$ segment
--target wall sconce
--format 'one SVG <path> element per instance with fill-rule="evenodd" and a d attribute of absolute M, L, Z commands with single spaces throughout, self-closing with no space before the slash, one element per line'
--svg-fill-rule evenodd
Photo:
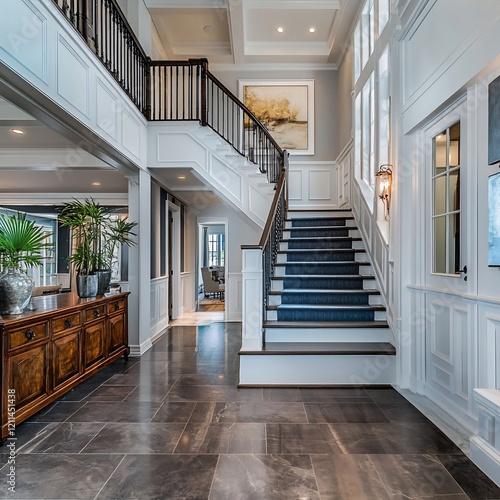
<path fill-rule="evenodd" d="M 380 166 L 378 172 L 374 175 L 379 178 L 379 197 L 382 201 L 384 206 L 384 218 L 388 219 L 390 208 L 391 187 L 392 183 L 392 171 L 393 165 L 389 164 L 384 164 Z"/>

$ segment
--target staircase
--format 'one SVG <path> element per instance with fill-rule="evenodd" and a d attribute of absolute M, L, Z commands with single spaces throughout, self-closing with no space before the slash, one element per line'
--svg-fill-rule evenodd
<path fill-rule="evenodd" d="M 240 351 L 240 386 L 249 385 L 363 385 L 395 383 L 396 360 L 391 331 L 386 320 L 386 311 L 363 246 L 362 240 L 350 210 L 338 210 L 330 212 L 289 212 L 293 218 L 287 219 L 280 244 L 264 322 L 264 345 L 262 351 Z"/>

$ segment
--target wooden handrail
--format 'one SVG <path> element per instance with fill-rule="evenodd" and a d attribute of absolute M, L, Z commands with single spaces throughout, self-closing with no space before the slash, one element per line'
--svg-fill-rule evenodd
<path fill-rule="evenodd" d="M 267 219 L 259 242 L 258 247 L 262 249 L 264 248 L 269 239 L 276 212 L 277 207 L 280 200 L 281 194 L 285 186 L 286 176 L 286 171 L 283 167 L 276 188 L 275 193 Z"/>

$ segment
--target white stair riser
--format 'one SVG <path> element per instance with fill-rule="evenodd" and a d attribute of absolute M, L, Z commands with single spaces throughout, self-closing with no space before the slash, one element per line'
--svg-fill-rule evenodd
<path fill-rule="evenodd" d="M 240 385 L 348 385 L 396 384 L 396 357 L 383 355 L 252 355 L 241 354 L 240 359 Z"/>
<path fill-rule="evenodd" d="M 292 343 L 308 341 L 313 343 L 330 342 L 393 342 L 393 338 L 392 333 L 389 328 L 267 328 L 265 331 L 265 338 L 266 344 L 275 342 L 284 343 Z"/>

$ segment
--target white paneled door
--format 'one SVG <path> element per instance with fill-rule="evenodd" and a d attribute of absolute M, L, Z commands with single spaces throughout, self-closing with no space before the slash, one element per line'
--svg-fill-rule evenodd
<path fill-rule="evenodd" d="M 467 220 L 467 177 L 472 174 L 467 153 L 467 128 L 466 105 L 465 100 L 449 111 L 425 131 L 423 143 L 425 159 L 425 171 L 421 171 L 423 181 L 421 186 L 425 186 L 425 202 L 421 209 L 424 215 L 425 253 L 423 268 L 425 295 L 425 377 L 427 388 L 438 397 L 445 396 L 451 406 L 456 405 L 464 409 L 469 406 L 470 392 L 470 371 L 468 349 L 470 322 L 472 318 L 472 311 L 466 297 L 469 287 L 470 269 L 467 265 L 467 246 L 471 233 Z"/>

